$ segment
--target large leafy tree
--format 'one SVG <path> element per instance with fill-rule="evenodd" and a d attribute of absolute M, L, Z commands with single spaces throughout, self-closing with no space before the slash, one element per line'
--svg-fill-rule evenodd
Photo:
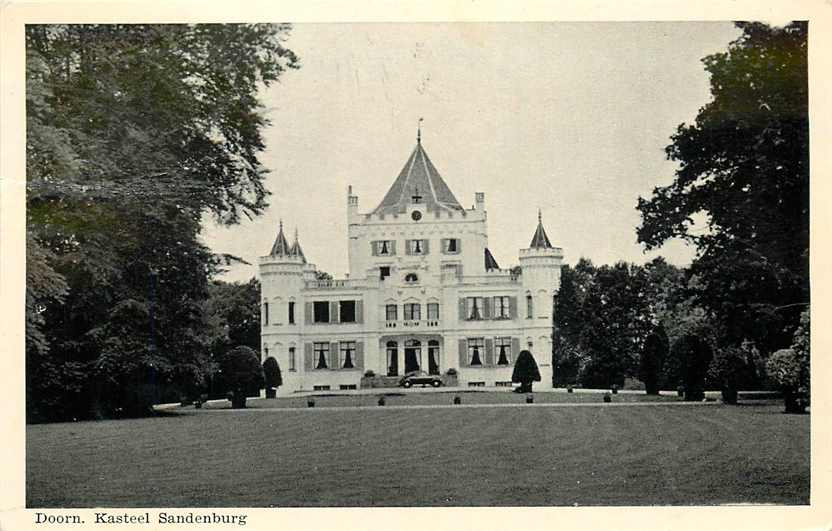
<path fill-rule="evenodd" d="M 800 312 L 809 300 L 808 265 L 809 233 L 809 175 L 807 73 L 807 23 L 795 22 L 778 29 L 759 23 L 737 23 L 743 34 L 728 46 L 728 51 L 711 55 L 702 60 L 710 76 L 712 100 L 701 108 L 693 124 L 680 125 L 666 150 L 669 159 L 680 163 L 674 181 L 668 186 L 655 188 L 650 199 L 640 198 L 637 207 L 643 217 L 637 238 L 649 250 L 660 246 L 670 238 L 679 237 L 695 245 L 698 252 L 689 272 L 695 279 L 696 301 L 720 321 L 722 341 L 737 345 L 746 337 L 769 352 L 788 345 Z"/>
<path fill-rule="evenodd" d="M 80 417 L 121 411 L 141 413 L 158 383 L 198 386 L 209 370 L 203 301 L 207 295 L 209 277 L 227 257 L 214 256 L 199 240 L 201 221 L 208 213 L 223 224 L 259 214 L 266 205 L 265 172 L 257 157 L 264 146 L 261 131 L 268 124 L 257 96 L 261 86 L 271 84 L 288 68 L 297 67 L 297 57 L 282 44 L 288 28 L 278 25 L 37 25 L 27 27 L 27 102 L 28 252 L 35 266 L 27 281 L 27 385 L 29 419 Z"/>

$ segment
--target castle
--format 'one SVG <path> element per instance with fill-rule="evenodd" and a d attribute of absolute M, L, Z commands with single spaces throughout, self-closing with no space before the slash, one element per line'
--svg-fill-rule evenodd
<path fill-rule="evenodd" d="M 281 225 L 271 252 L 259 260 L 262 300 L 261 333 L 263 359 L 273 355 L 280 365 L 283 383 L 279 394 L 310 390 L 357 389 L 365 372 L 371 369 L 377 375 L 395 377 L 417 370 L 440 376 L 455 368 L 459 386 L 510 386 L 514 360 L 521 349 L 530 349 L 540 369 L 543 387 L 552 387 L 552 326 L 553 298 L 559 289 L 563 250 L 550 244 L 540 218 L 528 248 L 519 249 L 519 268 L 501 269 L 488 249 L 487 218 L 484 193 L 476 193 L 474 207 L 463 209 L 425 152 L 419 134 L 415 148 L 381 203 L 369 213 L 359 213 L 359 199 L 350 185 L 347 196 L 349 275 L 343 279 L 319 279 L 315 266 L 307 261 L 296 235 L 290 246 Z"/>

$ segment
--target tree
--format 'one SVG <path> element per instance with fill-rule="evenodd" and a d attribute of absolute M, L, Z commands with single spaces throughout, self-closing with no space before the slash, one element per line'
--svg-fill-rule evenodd
<path fill-rule="evenodd" d="M 261 86 L 274 82 L 287 68 L 297 67 L 297 57 L 282 44 L 289 27 L 276 25 L 33 25 L 27 26 L 27 245 L 37 265 L 27 283 L 27 374 L 37 378 L 26 398 L 29 421 L 106 416 L 147 411 L 147 400 L 199 387 L 212 368 L 203 331 L 207 325 L 203 306 L 210 276 L 233 257 L 213 255 L 200 241 L 201 219 L 207 214 L 226 224 L 259 214 L 266 206 L 265 171 L 257 158 L 264 145 L 261 130 L 268 124 L 257 96 Z"/>
<path fill-rule="evenodd" d="M 263 370 L 265 379 L 266 393 L 266 398 L 275 398 L 276 394 L 276 388 L 283 384 L 282 377 L 279 365 L 276 359 L 270 356 L 263 362 Z"/>
<path fill-rule="evenodd" d="M 521 350 L 517 358 L 512 373 L 512 382 L 521 384 L 517 392 L 532 392 L 532 388 L 533 382 L 537 382 L 541 381 L 541 376 L 536 362 L 530 351 L 526 350 Z"/>
<path fill-rule="evenodd" d="M 733 346 L 748 338 L 767 352 L 787 345 L 798 322 L 798 313 L 808 301 L 809 193 L 807 23 L 796 21 L 782 28 L 772 28 L 760 23 L 737 23 L 743 34 L 729 45 L 728 51 L 707 56 L 703 61 L 710 76 L 712 100 L 701 109 L 694 123 L 680 125 L 666 150 L 669 159 L 680 163 L 674 181 L 668 186 L 655 188 L 650 199 L 639 198 L 637 207 L 643 217 L 637 239 L 651 250 L 678 236 L 696 246 L 698 252 L 689 272 L 698 279 L 693 293 L 698 303 L 721 323 L 721 342 Z"/>
<path fill-rule="evenodd" d="M 231 393 L 232 408 L 245 408 L 247 396 L 257 395 L 264 384 L 264 372 L 257 355 L 253 350 L 245 346 L 238 346 L 227 353 L 221 360 L 220 369 L 224 379 Z"/>
<path fill-rule="evenodd" d="M 663 327 L 659 324 L 647 337 L 641 355 L 639 369 L 639 379 L 644 382 L 646 390 L 646 394 L 659 395 L 659 384 L 663 365 L 668 353 L 669 347 L 668 339 Z"/>
<path fill-rule="evenodd" d="M 704 397 L 704 389 L 708 368 L 712 358 L 711 347 L 700 337 L 693 334 L 686 334 L 673 344 L 671 350 L 676 358 L 682 361 L 682 378 L 684 389 L 684 396 L 686 401 L 701 401 Z"/>

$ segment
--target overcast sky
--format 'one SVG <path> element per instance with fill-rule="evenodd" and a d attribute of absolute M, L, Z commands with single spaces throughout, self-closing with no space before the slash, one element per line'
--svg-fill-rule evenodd
<path fill-rule="evenodd" d="M 638 197 L 672 181 L 675 165 L 665 159 L 664 149 L 679 123 L 690 122 L 710 97 L 708 79 L 700 58 L 722 50 L 740 33 L 729 23 L 612 23 L 376 24 L 295 24 L 286 44 L 301 57 L 301 69 L 287 73 L 262 95 L 273 125 L 264 132 L 267 148 L 260 159 L 271 172 L 265 185 L 272 193 L 268 210 L 258 218 L 227 229 L 205 224 L 204 241 L 216 252 L 238 255 L 253 264 L 236 266 L 223 278 L 243 281 L 256 275 L 257 257 L 268 253 L 282 217 L 289 236 L 297 226 L 306 256 L 321 269 L 341 278 L 347 269 L 346 188 L 351 183 L 363 213 L 374 209 L 396 177 L 415 146 L 417 119 L 423 116 L 422 139 L 427 153 L 460 202 L 470 208 L 476 191 L 485 192 L 489 223 L 489 247 L 503 268 L 517 263 L 518 249 L 528 246 L 535 227 L 538 206 L 551 241 L 564 249 L 566 263 L 574 264 L 582 255 L 599 264 L 624 260 L 642 263 L 660 254 L 679 266 L 689 263 L 694 251 L 676 241 L 646 255 L 636 240 L 635 229 L 640 219 L 635 207 Z"/>

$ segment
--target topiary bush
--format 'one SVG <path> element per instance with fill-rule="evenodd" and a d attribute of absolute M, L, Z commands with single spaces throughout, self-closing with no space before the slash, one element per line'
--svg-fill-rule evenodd
<path fill-rule="evenodd" d="M 366 370 L 364 374 L 364 377 L 368 378 L 372 378 L 375 377 L 375 373 L 373 370 L 369 369 L 370 370 Z"/>
<path fill-rule="evenodd" d="M 720 387 L 723 402 L 727 404 L 736 404 L 739 389 L 750 384 L 754 378 L 753 374 L 754 369 L 748 362 L 748 350 L 753 346 L 745 341 L 742 347 L 728 347 L 716 351 L 709 366 L 708 375 L 709 380 Z"/>
<path fill-rule="evenodd" d="M 275 358 L 270 356 L 263 362 L 263 369 L 266 391 L 266 398 L 271 399 L 276 398 L 276 388 L 283 384 L 282 377 L 278 362 Z"/>
<path fill-rule="evenodd" d="M 667 335 L 663 327 L 660 325 L 646 337 L 639 362 L 639 379 L 644 383 L 646 394 L 651 395 L 659 395 L 659 382 L 665 360 L 668 354 L 669 346 Z"/>
<path fill-rule="evenodd" d="M 522 384 L 515 392 L 522 393 L 527 393 L 532 392 L 532 383 L 541 381 L 541 376 L 536 362 L 530 351 L 526 350 L 522 350 L 519 354 L 515 363 L 512 375 L 512 382 Z"/>
<path fill-rule="evenodd" d="M 689 401 L 700 401 L 704 399 L 704 391 L 705 381 L 712 356 L 711 349 L 707 342 L 696 334 L 688 333 L 680 337 L 672 346 L 672 355 L 682 362 L 682 376 L 684 391 L 684 400 Z"/>
<path fill-rule="evenodd" d="M 808 398 L 808 367 L 804 367 L 802 357 L 793 349 L 782 349 L 773 353 L 767 361 L 766 368 L 769 375 L 780 387 L 783 393 L 785 405 L 785 412 L 790 413 L 804 413 Z"/>
<path fill-rule="evenodd" d="M 263 369 L 256 354 L 251 348 L 244 346 L 238 346 L 228 352 L 221 360 L 220 369 L 228 386 L 233 408 L 246 408 L 246 397 L 250 395 L 256 395 L 263 386 L 264 382 Z"/>
<path fill-rule="evenodd" d="M 446 375 L 451 376 L 455 376 L 459 373 L 458 372 L 455 368 L 450 368 L 446 371 Z"/>

